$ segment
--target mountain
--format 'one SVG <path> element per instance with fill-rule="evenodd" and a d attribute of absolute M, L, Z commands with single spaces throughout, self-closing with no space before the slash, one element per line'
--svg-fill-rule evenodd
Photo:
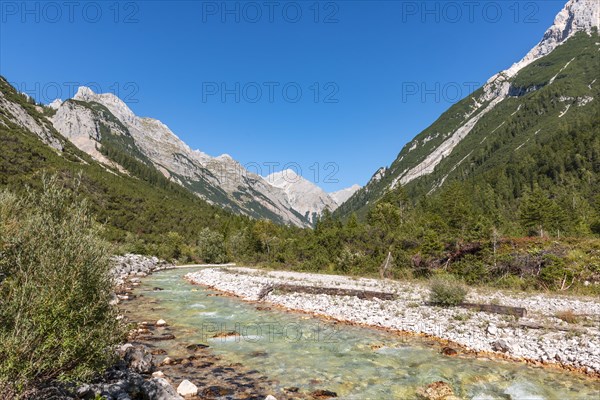
<path fill-rule="evenodd" d="M 402 186 L 413 199 L 433 193 L 455 181 L 489 185 L 491 190 L 511 198 L 519 198 L 527 186 L 537 184 L 548 190 L 566 184 L 581 188 L 597 180 L 599 168 L 596 151 L 598 141 L 600 84 L 598 80 L 600 40 L 598 33 L 600 14 L 600 4 L 595 0 L 570 0 L 556 17 L 553 25 L 547 30 L 542 39 L 523 59 L 490 78 L 484 86 L 454 105 L 430 126 L 405 145 L 394 162 L 388 167 L 380 168 L 364 188 L 358 191 L 336 211 L 338 215 L 346 216 L 353 212 L 364 214 L 371 205 L 389 191 Z"/>
<path fill-rule="evenodd" d="M 335 192 L 329 193 L 329 195 L 333 200 L 336 204 L 336 207 L 342 204 L 346 201 L 355 193 L 362 187 L 357 184 L 352 185 L 352 186 Z"/>
<path fill-rule="evenodd" d="M 322 215 L 323 211 L 327 209 L 332 212 L 335 210 L 358 190 L 360 186 L 356 184 L 350 187 L 331 193 L 327 193 L 315 184 L 309 181 L 290 169 L 287 169 L 270 175 L 265 178 L 272 186 L 282 189 L 293 209 L 297 211 L 312 223 L 316 223 L 318 217 Z"/>
<path fill-rule="evenodd" d="M 29 188 L 38 189 L 42 184 L 43 176 L 56 176 L 65 187 L 75 190 L 88 204 L 98 221 L 103 224 L 104 237 L 118 243 L 137 243 L 139 250 L 176 258 L 180 256 L 168 249 L 178 249 L 182 241 L 195 243 L 204 227 L 218 232 L 235 231 L 251 225 L 252 221 L 247 217 L 234 215 L 220 208 L 209 204 L 180 185 L 170 181 L 134 148 L 125 128 L 115 120 L 106 119 L 96 125 L 97 120 L 89 118 L 91 113 L 108 113 L 105 109 L 95 102 L 93 109 L 79 114 L 70 122 L 84 128 L 93 136 L 102 133 L 98 152 L 90 151 L 100 158 L 104 158 L 106 163 L 98 162 L 86 152 L 81 150 L 56 130 L 50 120 L 58 111 L 53 108 L 40 105 L 15 90 L 4 78 L 0 78 L 0 188 L 7 188 L 22 196 L 28 196 Z M 80 135 L 82 148 L 99 142 L 85 142 L 85 135 Z M 74 100 L 66 102 L 63 106 L 80 107 Z M 118 149 L 129 148 L 130 154 Z M 105 134 L 109 127 L 114 134 Z M 77 131 L 73 130 L 66 133 L 77 135 Z M 71 126 L 67 121 L 63 121 L 66 127 Z"/>
<path fill-rule="evenodd" d="M 337 207 L 337 203 L 324 191 L 313 183 L 307 180 L 291 169 L 287 169 L 282 171 L 274 173 L 266 177 L 267 182 L 274 186 L 283 190 L 291 206 L 312 223 L 316 222 L 317 218 L 326 208 L 332 211 Z"/>
<path fill-rule="evenodd" d="M 166 177 L 191 191 L 210 203 L 253 218 L 267 218 L 279 223 L 288 224 L 304 227 L 310 226 L 310 221 L 291 206 L 285 192 L 278 187 L 270 185 L 263 177 L 250 172 L 228 155 L 212 157 L 198 150 L 193 150 L 176 136 L 166 125 L 157 119 L 139 117 L 120 99 L 112 94 L 97 94 L 87 87 L 80 87 L 75 96 L 64 102 L 53 102 L 51 106 L 56 111 L 51 120 L 56 130 L 78 147 L 99 162 L 125 170 L 115 158 L 115 154 L 124 154 L 158 170 Z"/>

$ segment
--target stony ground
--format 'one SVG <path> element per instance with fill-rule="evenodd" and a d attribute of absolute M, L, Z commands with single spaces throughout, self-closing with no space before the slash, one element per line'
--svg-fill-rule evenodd
<path fill-rule="evenodd" d="M 236 267 L 232 268 L 208 268 L 185 276 L 190 282 L 211 287 L 250 300 L 257 300 L 261 292 L 267 285 L 285 284 L 386 292 L 394 293 L 398 296 L 394 300 L 360 299 L 354 296 L 337 296 L 321 294 L 281 293 L 276 290 L 265 296 L 263 300 L 288 308 L 331 317 L 339 320 L 403 331 L 430 335 L 457 343 L 469 351 L 496 353 L 501 356 L 560 366 L 569 369 L 577 369 L 594 376 L 600 376 L 600 300 L 543 294 L 512 293 L 503 291 L 471 290 L 466 301 L 473 303 L 523 307 L 527 310 L 527 317 L 519 317 L 472 311 L 458 307 L 448 309 L 427 305 L 429 291 L 426 286 L 418 283 L 279 271 L 267 271 L 248 268 Z M 568 323 L 556 316 L 566 312 L 576 317 Z"/>

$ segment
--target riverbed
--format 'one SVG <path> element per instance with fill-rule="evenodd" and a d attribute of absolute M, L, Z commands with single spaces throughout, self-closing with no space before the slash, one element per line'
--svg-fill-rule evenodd
<path fill-rule="evenodd" d="M 342 399 L 413 399 L 417 389 L 436 381 L 448 382 L 460 398 L 479 400 L 506 399 L 540 400 L 591 399 L 600 396 L 600 382 L 569 372 L 547 370 L 517 363 L 467 356 L 450 357 L 440 353 L 440 346 L 437 342 L 423 338 L 405 337 L 389 332 L 345 324 L 299 313 L 289 312 L 261 303 L 246 302 L 234 297 L 224 296 L 219 292 L 188 283 L 183 276 L 191 270 L 176 269 L 161 272 L 145 278 L 135 292 L 139 296 L 128 308 L 133 319 L 152 321 L 164 318 L 177 333 L 176 340 L 160 344 L 170 355 L 177 356 L 182 352 L 179 342 L 208 344 L 214 353 L 233 363 L 240 363 L 269 377 L 280 393 L 289 393 L 285 389 L 296 388 L 305 394 L 319 389 L 334 391 Z"/>

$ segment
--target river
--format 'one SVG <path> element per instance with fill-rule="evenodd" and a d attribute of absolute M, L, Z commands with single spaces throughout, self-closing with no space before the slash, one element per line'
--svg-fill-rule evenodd
<path fill-rule="evenodd" d="M 190 269 L 175 269 L 161 272 L 145 278 L 134 294 L 142 296 L 126 307 L 134 319 L 150 321 L 165 319 L 177 332 L 177 340 L 161 343 L 162 347 L 175 356 L 182 352 L 177 342 L 209 344 L 214 352 L 224 359 L 259 371 L 274 381 L 279 388 L 296 387 L 303 391 L 325 389 L 337 392 L 341 399 L 413 399 L 417 389 L 439 380 L 450 383 L 459 397 L 476 400 L 537 400 L 600 399 L 600 382 L 572 373 L 539 368 L 520 363 L 465 357 L 450 357 L 440 354 L 440 346 L 428 339 L 401 336 L 380 330 L 353 326 L 297 313 L 274 309 L 256 309 L 269 305 L 248 303 L 187 282 L 182 278 Z M 238 333 L 229 337 L 212 338 L 216 333 L 234 331 Z M 152 290 L 157 287 L 164 290 Z"/>

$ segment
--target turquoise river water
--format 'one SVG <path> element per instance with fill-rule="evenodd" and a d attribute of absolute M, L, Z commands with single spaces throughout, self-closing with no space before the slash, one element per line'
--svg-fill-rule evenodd
<path fill-rule="evenodd" d="M 215 296 L 216 292 L 189 283 L 182 278 L 190 269 L 177 269 L 160 272 L 146 278 L 135 293 L 143 295 L 143 301 L 137 302 L 132 316 L 150 321 L 163 318 L 178 331 L 176 342 L 208 343 L 214 352 L 224 359 L 259 371 L 273 380 L 280 388 L 294 386 L 307 391 L 322 389 L 335 391 L 343 399 L 413 399 L 417 388 L 442 380 L 451 384 L 460 398 L 479 400 L 533 400 L 600 399 L 600 382 L 571 373 L 532 367 L 524 364 L 470 357 L 450 357 L 440 354 L 440 347 L 428 339 L 408 338 L 384 331 L 332 322 L 298 313 L 278 310 L 256 310 L 258 305 L 227 296 Z M 173 342 L 166 344 L 169 354 L 177 356 L 182 346 Z M 217 332 L 234 331 L 239 334 L 223 338 L 212 338 Z M 153 287 L 161 287 L 163 291 L 154 291 Z"/>

